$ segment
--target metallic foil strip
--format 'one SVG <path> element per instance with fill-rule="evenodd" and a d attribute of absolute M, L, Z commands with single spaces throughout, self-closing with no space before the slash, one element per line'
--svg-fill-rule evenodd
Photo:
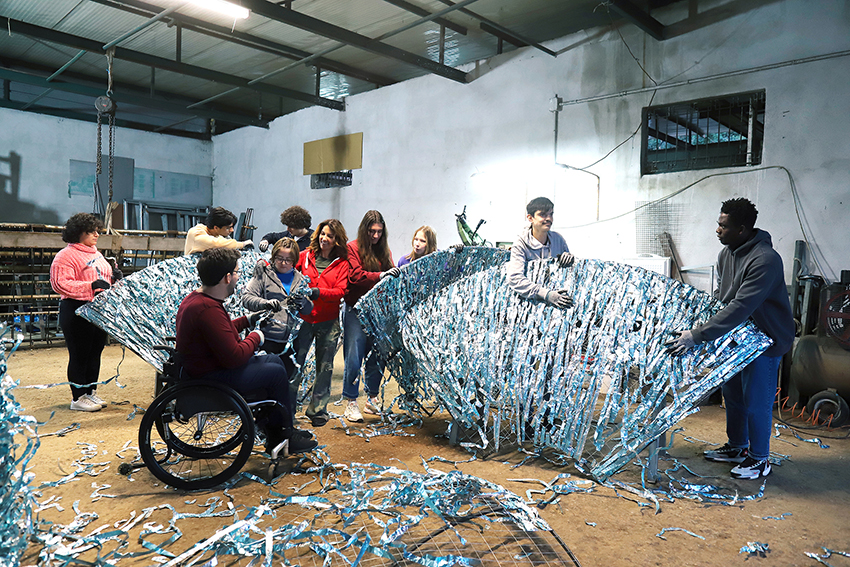
<path fill-rule="evenodd" d="M 560 268 L 553 259 L 529 262 L 526 276 L 550 289 L 567 289 L 576 302 L 573 308 L 560 311 L 541 301 L 522 299 L 507 285 L 506 251 L 468 246 L 461 251 L 436 252 L 406 266 L 398 278 L 385 278 L 360 300 L 356 306 L 365 329 L 375 340 L 376 349 L 400 387 L 399 408 L 423 412 L 425 403 L 432 399 L 478 439 L 461 444 L 471 448 L 499 448 L 501 443 L 531 440 L 536 447 L 553 449 L 576 461 L 578 468 L 603 481 L 621 469 L 654 439 L 696 410 L 700 400 L 768 348 L 772 342 L 749 321 L 715 342 L 705 343 L 676 358 L 668 355 L 663 344 L 674 332 L 700 324 L 724 307 L 720 302 L 694 288 L 641 268 L 592 260 L 577 260 L 571 268 Z"/>
<path fill-rule="evenodd" d="M 661 539 L 666 540 L 667 538 L 663 536 L 664 533 L 674 531 L 681 531 L 687 533 L 687 534 L 700 539 L 705 540 L 705 537 L 702 536 L 683 528 L 675 527 L 668 527 L 663 529 L 655 536 Z"/>
<path fill-rule="evenodd" d="M 768 543 L 756 542 L 747 542 L 747 544 L 740 549 L 739 553 L 747 553 L 748 557 L 753 556 L 764 558 L 770 551 Z"/>

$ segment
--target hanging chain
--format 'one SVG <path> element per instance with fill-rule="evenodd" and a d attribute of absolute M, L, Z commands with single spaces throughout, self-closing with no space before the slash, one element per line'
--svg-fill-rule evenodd
<path fill-rule="evenodd" d="M 113 185 L 114 169 L 115 147 L 115 112 L 109 114 L 109 142 L 108 185 L 108 203 L 111 203 L 113 199 Z"/>
<path fill-rule="evenodd" d="M 102 148 L 102 114 L 99 110 L 97 113 L 97 137 L 96 135 L 97 142 L 96 165 L 96 172 L 99 176 L 102 172 L 101 156 Z"/>

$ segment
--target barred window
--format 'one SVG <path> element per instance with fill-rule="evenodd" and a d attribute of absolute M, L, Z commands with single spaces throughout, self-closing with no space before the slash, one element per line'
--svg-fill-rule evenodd
<path fill-rule="evenodd" d="M 752 166 L 761 164 L 764 133 L 765 95 L 763 91 L 744 93 L 645 108 L 643 114 L 641 175 L 680 171 L 739 166 Z"/>

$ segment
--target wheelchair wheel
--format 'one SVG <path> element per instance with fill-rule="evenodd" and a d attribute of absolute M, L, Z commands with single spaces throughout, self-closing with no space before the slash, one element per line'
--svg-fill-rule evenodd
<path fill-rule="evenodd" d="M 139 435 L 139 450 L 144 463 L 156 478 L 178 489 L 196 490 L 214 487 L 236 475 L 248 460 L 254 443 L 255 427 L 251 411 L 241 396 L 227 386 L 201 381 L 189 381 L 170 387 L 155 399 L 141 421 Z"/>

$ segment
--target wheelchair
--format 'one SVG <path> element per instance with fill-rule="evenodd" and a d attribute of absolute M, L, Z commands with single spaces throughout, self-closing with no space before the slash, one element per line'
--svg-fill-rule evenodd
<path fill-rule="evenodd" d="M 162 373 L 157 374 L 155 397 L 142 419 L 139 430 L 139 450 L 143 463 L 157 479 L 177 489 L 191 490 L 206 489 L 220 485 L 236 475 L 246 463 L 252 451 L 257 434 L 271 409 L 278 403 L 273 400 L 247 402 L 238 392 L 226 385 L 210 381 L 190 379 L 184 375 L 176 349 L 170 346 L 161 345 L 153 348 L 169 353 L 169 359 L 164 363 Z M 281 457 L 287 457 L 288 447 L 286 441 L 278 455 L 273 455 L 269 469 L 273 473 Z"/>

